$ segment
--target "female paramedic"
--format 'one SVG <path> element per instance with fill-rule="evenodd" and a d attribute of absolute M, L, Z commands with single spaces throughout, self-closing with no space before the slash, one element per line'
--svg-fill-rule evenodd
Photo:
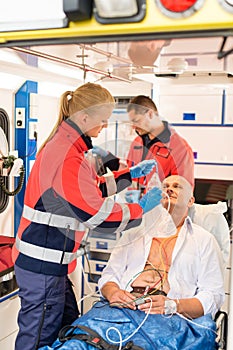
<path fill-rule="evenodd" d="M 131 179 L 144 176 L 152 170 L 155 165 L 155 160 L 144 161 L 134 167 L 113 173 L 115 181 L 109 181 L 109 176 L 98 176 L 87 155 L 92 146 L 91 137 L 97 137 L 101 130 L 107 127 L 109 118 L 114 107 L 114 99 L 109 91 L 99 85 L 91 83 L 86 83 L 75 90 L 65 92 L 62 96 L 59 116 L 56 124 L 50 135 L 40 149 L 29 177 L 25 194 L 23 211 L 13 251 L 13 258 L 15 262 L 15 271 L 21 302 L 21 307 L 18 317 L 19 331 L 16 340 L 15 350 L 34 350 L 42 346 L 52 344 L 57 337 L 61 327 L 72 322 L 78 317 L 79 313 L 70 281 L 67 276 L 75 268 L 77 255 L 84 232 L 81 226 L 100 231 L 104 235 L 112 232 L 125 230 L 140 224 L 143 213 L 147 212 L 157 205 L 161 199 L 161 191 L 155 188 L 147 193 L 138 203 L 131 204 L 114 202 L 111 197 L 104 197 L 103 193 L 110 193 L 107 183 L 112 183 L 115 191 L 119 191 L 131 184 Z"/>

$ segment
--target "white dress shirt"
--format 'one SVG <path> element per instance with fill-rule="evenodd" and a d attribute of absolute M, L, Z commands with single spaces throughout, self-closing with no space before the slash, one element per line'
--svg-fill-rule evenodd
<path fill-rule="evenodd" d="M 183 226 L 180 231 L 174 247 L 171 265 L 168 274 L 168 280 L 170 287 L 167 297 L 173 299 L 191 298 L 195 296 L 202 304 L 205 314 L 211 313 L 213 317 L 223 304 L 225 295 L 224 290 L 223 264 L 221 252 L 217 242 L 213 235 L 201 227 L 192 223 L 190 218 L 187 217 Z M 110 258 L 106 267 L 103 271 L 98 283 L 100 290 L 107 281 L 115 282 L 121 289 L 131 291 L 131 283 L 144 268 L 148 257 L 153 237 L 158 236 L 154 224 L 149 230 L 145 231 L 141 225 L 139 227 L 125 231 L 112 252 Z"/>

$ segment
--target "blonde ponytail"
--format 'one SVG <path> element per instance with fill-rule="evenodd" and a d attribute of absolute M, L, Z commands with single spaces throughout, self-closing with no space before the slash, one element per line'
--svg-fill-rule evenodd
<path fill-rule="evenodd" d="M 113 97 L 107 89 L 98 84 L 91 83 L 87 83 L 80 86 L 74 91 L 67 91 L 63 93 L 60 99 L 60 107 L 59 112 L 58 119 L 50 134 L 41 146 L 37 153 L 38 155 L 48 141 L 52 139 L 56 132 L 57 132 L 58 128 L 63 121 L 69 118 L 77 112 L 84 110 L 89 109 L 96 106 L 106 104 L 111 104 L 111 106 L 115 102 Z"/>

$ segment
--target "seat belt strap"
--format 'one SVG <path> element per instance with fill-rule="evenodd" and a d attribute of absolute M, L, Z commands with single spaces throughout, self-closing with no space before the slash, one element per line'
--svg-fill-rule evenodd
<path fill-rule="evenodd" d="M 82 325 L 72 326 L 69 325 L 64 327 L 60 330 L 58 337 L 60 342 L 64 342 L 71 339 L 75 339 L 84 341 L 89 344 L 98 349 L 103 350 L 117 350 L 119 349 L 119 345 L 110 344 L 106 341 L 96 332 L 88 327 Z M 137 346 L 131 341 L 122 347 L 122 350 L 145 350 L 142 348 Z M 79 333 L 79 334 L 75 333 L 75 329 L 80 329 L 88 334 Z"/>

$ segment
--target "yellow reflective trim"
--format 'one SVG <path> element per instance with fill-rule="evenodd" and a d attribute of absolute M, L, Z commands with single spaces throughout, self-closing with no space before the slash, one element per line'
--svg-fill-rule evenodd
<path fill-rule="evenodd" d="M 78 22 L 70 22 L 69 27 L 67 28 L 40 30 L 27 31 L 9 32 L 0 32 L 0 43 L 11 41 L 15 42 L 25 40 L 49 39 L 64 38 L 89 38 L 97 38 L 121 35 L 135 36 L 138 34 L 148 34 L 152 33 L 156 36 L 162 32 L 173 34 L 175 32 L 190 32 L 195 33 L 201 31 L 225 30 L 233 29 L 233 14 L 224 9 L 219 3 L 218 0 L 206 0 L 202 7 L 195 13 L 189 17 L 181 19 L 175 19 L 165 16 L 156 5 L 154 0 L 147 0 L 147 12 L 145 17 L 142 21 L 137 23 L 107 24 L 101 24 L 97 22 L 94 17 L 88 21 Z"/>

